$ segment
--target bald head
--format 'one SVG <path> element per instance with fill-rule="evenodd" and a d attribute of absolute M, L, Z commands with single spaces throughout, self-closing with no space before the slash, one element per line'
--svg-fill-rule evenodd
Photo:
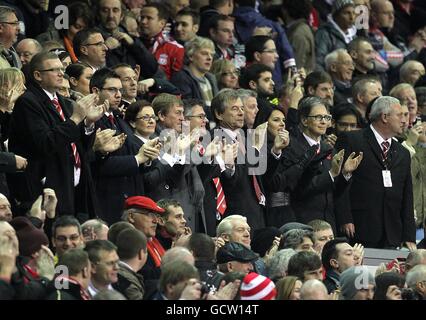
<path fill-rule="evenodd" d="M 388 0 L 373 0 L 371 3 L 371 15 L 375 24 L 380 28 L 385 28 L 392 29 L 394 25 L 394 19 L 395 21 L 393 4 Z"/>
<path fill-rule="evenodd" d="M 29 38 L 27 38 L 22 40 L 17 44 L 16 49 L 17 52 L 23 65 L 28 64 L 31 60 L 34 55 L 42 51 L 42 47 L 40 43 L 37 40 Z"/>
<path fill-rule="evenodd" d="M 315 279 L 311 280 L 309 280 L 304 283 L 301 289 L 300 296 L 302 301 L 303 300 L 329 300 L 329 297 L 327 289 L 324 284 L 320 281 Z"/>
<path fill-rule="evenodd" d="M 161 268 L 164 268 L 165 265 L 170 263 L 174 261 L 184 261 L 194 266 L 195 260 L 192 254 L 187 248 L 181 247 L 175 247 L 166 251 L 166 252 L 162 258 L 161 264 Z"/>
<path fill-rule="evenodd" d="M 414 86 L 418 79 L 425 74 L 425 68 L 423 64 L 417 61 L 413 60 L 409 60 L 402 65 L 400 69 L 400 83 L 406 83 L 410 84 Z"/>

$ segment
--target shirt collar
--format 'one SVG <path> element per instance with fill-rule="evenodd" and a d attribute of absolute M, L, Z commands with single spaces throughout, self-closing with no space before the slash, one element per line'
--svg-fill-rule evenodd
<path fill-rule="evenodd" d="M 312 138 L 308 136 L 304 133 L 302 133 L 305 138 L 310 146 L 312 146 L 320 144 L 320 138 L 319 141 L 317 141 Z"/>
<path fill-rule="evenodd" d="M 389 143 L 389 147 L 390 146 L 392 142 L 392 138 L 390 138 L 386 140 L 377 132 L 372 124 L 370 124 L 370 127 L 373 132 L 376 139 L 380 147 L 382 146 L 382 142 L 386 141 Z"/>
<path fill-rule="evenodd" d="M 50 100 L 54 100 L 56 97 L 57 99 L 57 97 L 56 93 L 53 94 L 44 89 L 43 90 L 48 96 Z"/>
<path fill-rule="evenodd" d="M 93 285 L 93 284 L 91 281 L 88 287 L 88 290 L 92 298 L 93 297 L 100 291 Z M 109 284 L 107 288 L 107 290 L 114 290 L 111 284 Z"/>
<path fill-rule="evenodd" d="M 138 138 L 144 143 L 145 143 L 149 140 L 143 137 L 137 133 L 135 131 L 134 135 Z"/>
<path fill-rule="evenodd" d="M 134 272 L 136 272 L 131 266 L 124 262 L 125 261 L 120 260 L 119 263 L 121 265 L 125 267 Z"/>

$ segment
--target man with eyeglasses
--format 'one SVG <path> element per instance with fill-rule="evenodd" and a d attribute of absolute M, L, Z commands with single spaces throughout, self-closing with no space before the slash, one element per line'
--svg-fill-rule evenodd
<path fill-rule="evenodd" d="M 52 244 L 55 249 L 56 253 L 56 263 L 58 258 L 60 258 L 64 253 L 70 249 L 75 248 L 84 248 L 84 240 L 82 232 L 81 226 L 78 220 L 74 217 L 65 215 L 57 218 L 54 223 L 52 227 Z"/>
<path fill-rule="evenodd" d="M 122 220 L 126 221 L 133 225 L 138 230 L 145 234 L 147 241 L 147 245 L 148 255 L 146 263 L 139 272 L 144 277 L 145 285 L 145 290 L 146 296 L 150 296 L 156 289 L 161 272 L 160 268 L 162 259 L 165 252 L 164 248 L 156 237 L 157 226 L 161 215 L 166 211 L 157 205 L 151 198 L 140 196 L 135 196 L 127 198 L 124 205 L 124 211 L 122 216 Z"/>
<path fill-rule="evenodd" d="M 88 287 L 88 291 L 91 297 L 93 297 L 99 292 L 105 290 L 113 290 L 115 289 L 111 286 L 118 281 L 119 259 L 117 252 L 117 247 L 111 242 L 107 240 L 93 240 L 86 243 L 86 247 L 84 249 L 88 254 L 91 265 L 91 279 Z"/>
<path fill-rule="evenodd" d="M 26 169 L 25 174 L 21 172 L 14 174 L 9 185 L 12 196 L 21 203 L 21 209 L 25 211 L 41 193 L 44 188 L 50 188 L 55 190 L 58 200 L 57 215 L 85 213 L 90 216 L 96 216 L 97 206 L 93 197 L 94 187 L 87 155 L 91 149 L 95 139 L 95 123 L 102 115 L 104 111 L 104 105 L 97 105 L 98 97 L 93 94 L 86 96 L 75 103 L 58 94 L 63 82 L 64 69 L 61 61 L 55 53 L 41 52 L 33 57 L 29 66 L 26 92 L 17 99 L 11 118 L 11 129 L 9 137 L 9 151 L 16 151 L 28 158 L 31 163 Z"/>
<path fill-rule="evenodd" d="M 317 150 L 314 158 L 309 165 L 304 171 L 298 183 L 291 193 L 291 203 L 296 216 L 297 221 L 305 224 L 315 219 L 323 220 L 329 223 L 336 234 L 336 217 L 334 211 L 333 193 L 335 189 L 345 187 L 344 180 L 339 176 L 342 171 L 344 175 L 352 173 L 357 167 L 363 156 L 356 157 L 353 153 L 347 162 L 343 163 L 344 150 L 338 148 L 339 152 L 332 156 L 333 150 L 323 139 L 327 129 L 331 126 L 332 117 L 329 112 L 328 108 L 320 98 L 316 97 L 305 97 L 299 104 L 299 129 L 295 129 L 291 131 L 291 141 L 293 142 L 288 151 L 288 157 L 304 155 L 311 147 Z"/>
<path fill-rule="evenodd" d="M 118 108 L 121 102 L 123 89 L 120 77 L 113 71 L 107 68 L 103 68 L 95 72 L 90 81 L 90 91 L 99 95 L 100 102 L 106 103 L 107 108 L 104 114 L 96 124 L 96 128 L 116 130 L 117 135 L 123 133 L 127 135 L 126 141 L 118 150 L 106 155 L 97 154 L 94 164 L 97 168 L 94 172 L 93 177 L 97 185 L 96 192 L 98 197 L 101 210 L 100 217 L 109 224 L 119 221 L 122 205 L 126 197 L 140 194 L 144 194 L 144 189 L 143 180 L 141 176 L 145 168 L 143 164 L 151 159 L 145 155 L 144 150 L 149 149 L 151 142 L 149 141 L 141 146 L 129 125 L 122 119 Z M 159 150 L 155 148 L 150 149 L 158 156 Z"/>
<path fill-rule="evenodd" d="M 209 30 L 209 38 L 212 39 L 215 44 L 215 51 L 214 60 L 220 59 L 224 59 L 231 60 L 234 58 L 234 51 L 232 47 L 234 39 L 234 19 L 229 16 L 225 15 L 217 15 L 211 19 L 211 24 Z"/>
<path fill-rule="evenodd" d="M 106 57 L 108 49 L 106 45 L 103 37 L 99 30 L 95 29 L 84 29 L 76 34 L 73 40 L 73 46 L 75 54 L 79 61 L 87 64 L 95 71 L 105 66 L 106 62 Z"/>
<path fill-rule="evenodd" d="M 0 6 L 0 68 L 14 67 L 21 68 L 22 66 L 20 59 L 18 55 L 12 46 L 17 40 L 18 35 L 20 31 L 20 23 L 17 18 L 16 12 L 13 8 L 4 6 Z"/>

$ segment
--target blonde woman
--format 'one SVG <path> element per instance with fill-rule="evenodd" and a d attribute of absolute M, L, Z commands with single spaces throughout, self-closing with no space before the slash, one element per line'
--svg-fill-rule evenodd
<path fill-rule="evenodd" d="M 219 89 L 220 90 L 224 88 L 237 89 L 239 88 L 239 70 L 235 66 L 230 60 L 220 59 L 222 60 L 217 60 L 213 63 L 212 67 L 211 72 L 215 75 Z"/>
<path fill-rule="evenodd" d="M 25 91 L 25 78 L 22 72 L 17 68 L 10 68 L 0 69 L 0 193 L 8 196 L 8 190 L 6 180 L 3 173 L 9 173 L 25 169 L 27 165 L 27 160 L 21 156 L 8 152 L 5 142 L 8 138 L 7 132 L 8 134 L 10 116 L 16 101 Z"/>

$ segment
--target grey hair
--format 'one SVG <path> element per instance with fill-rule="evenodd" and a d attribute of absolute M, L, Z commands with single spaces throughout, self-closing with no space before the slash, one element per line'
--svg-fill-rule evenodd
<path fill-rule="evenodd" d="M 407 268 L 408 266 L 411 268 L 415 267 L 417 265 L 421 264 L 423 259 L 426 259 L 426 249 L 418 249 L 409 253 L 407 257 L 406 262 Z"/>
<path fill-rule="evenodd" d="M 239 96 L 243 103 L 244 105 L 245 100 L 251 97 L 257 98 L 257 92 L 253 91 L 254 90 L 242 89 L 238 89 L 237 92 L 238 96 Z"/>
<path fill-rule="evenodd" d="M 409 288 L 415 288 L 415 287 L 417 283 L 422 281 L 426 281 L 426 265 L 417 265 L 407 273 L 406 278 L 406 283 Z"/>
<path fill-rule="evenodd" d="M 275 253 L 271 259 L 266 263 L 266 268 L 268 273 L 268 277 L 272 279 L 273 280 L 281 278 L 285 276 L 286 276 L 289 261 L 291 257 L 297 253 L 294 249 L 289 248 L 287 249 L 279 250 L 279 251 Z"/>
<path fill-rule="evenodd" d="M 283 236 L 282 243 L 282 249 L 293 248 L 291 249 L 296 249 L 298 245 L 300 245 L 305 237 L 309 237 L 312 241 L 312 243 L 314 243 L 313 232 L 308 230 L 298 229 L 288 230 Z"/>
<path fill-rule="evenodd" d="M 240 98 L 238 94 L 237 90 L 226 88 L 227 89 L 223 89 L 212 99 L 211 104 L 211 111 L 213 115 L 213 117 L 216 123 L 219 123 L 219 119 L 216 118 L 216 116 L 215 111 L 219 114 L 223 114 L 225 111 L 225 109 L 228 104 L 233 102 Z"/>
<path fill-rule="evenodd" d="M 90 219 L 83 223 L 81 226 L 83 234 L 84 235 L 85 235 L 91 231 L 90 229 L 93 229 L 93 233 L 94 231 L 97 235 L 101 231 L 104 225 L 107 226 L 107 223 L 104 221 L 100 219 Z"/>
<path fill-rule="evenodd" d="M 16 10 L 8 6 L 0 6 L 0 21 L 5 21 L 10 13 L 14 13 L 16 16 Z"/>
<path fill-rule="evenodd" d="M 216 232 L 216 236 L 218 237 L 222 235 L 223 234 L 230 234 L 232 231 L 233 225 L 233 221 L 236 220 L 242 220 L 247 223 L 247 218 L 243 216 L 239 215 L 230 215 L 222 220 L 217 227 Z"/>
<path fill-rule="evenodd" d="M 373 104 L 371 108 L 371 111 L 369 115 L 370 122 L 372 122 L 372 123 L 376 121 L 380 118 L 382 114 L 390 114 L 392 110 L 392 106 L 396 104 L 400 104 L 399 100 L 393 97 L 387 96 L 381 96 L 376 99 Z"/>
<path fill-rule="evenodd" d="M 341 54 L 347 53 L 347 50 L 342 48 L 341 48 L 333 51 L 327 55 L 326 54 L 325 61 L 325 68 L 328 73 L 332 64 L 337 62 Z"/>
<path fill-rule="evenodd" d="M 399 72 L 399 76 L 400 82 L 404 82 L 406 81 L 406 77 L 410 75 L 411 71 L 412 70 L 410 70 L 413 65 L 419 64 L 423 66 L 423 64 L 418 61 L 414 60 L 408 60 L 410 61 L 406 61 L 401 67 Z"/>
<path fill-rule="evenodd" d="M 326 287 L 323 282 L 320 281 L 316 279 L 312 279 L 307 281 L 303 284 L 301 288 L 300 295 L 301 300 L 327 300 L 328 298 L 328 292 Z"/>
<path fill-rule="evenodd" d="M 207 48 L 212 50 L 213 53 L 215 51 L 215 47 L 213 41 L 207 38 L 196 36 L 195 38 L 185 43 L 185 52 L 186 58 L 192 57 L 195 52 L 201 49 Z"/>
<path fill-rule="evenodd" d="M 366 93 L 368 84 L 373 84 L 377 83 L 378 80 L 370 78 L 366 78 L 368 79 L 362 79 L 354 83 L 352 89 L 352 96 L 354 100 L 355 101 L 358 95 L 363 95 Z"/>
<path fill-rule="evenodd" d="M 391 96 L 398 99 L 400 98 L 400 95 L 401 91 L 408 89 L 412 89 L 414 92 L 414 89 L 412 85 L 408 83 L 399 83 L 398 85 L 394 86 L 391 90 L 389 94 L 389 96 Z"/>

